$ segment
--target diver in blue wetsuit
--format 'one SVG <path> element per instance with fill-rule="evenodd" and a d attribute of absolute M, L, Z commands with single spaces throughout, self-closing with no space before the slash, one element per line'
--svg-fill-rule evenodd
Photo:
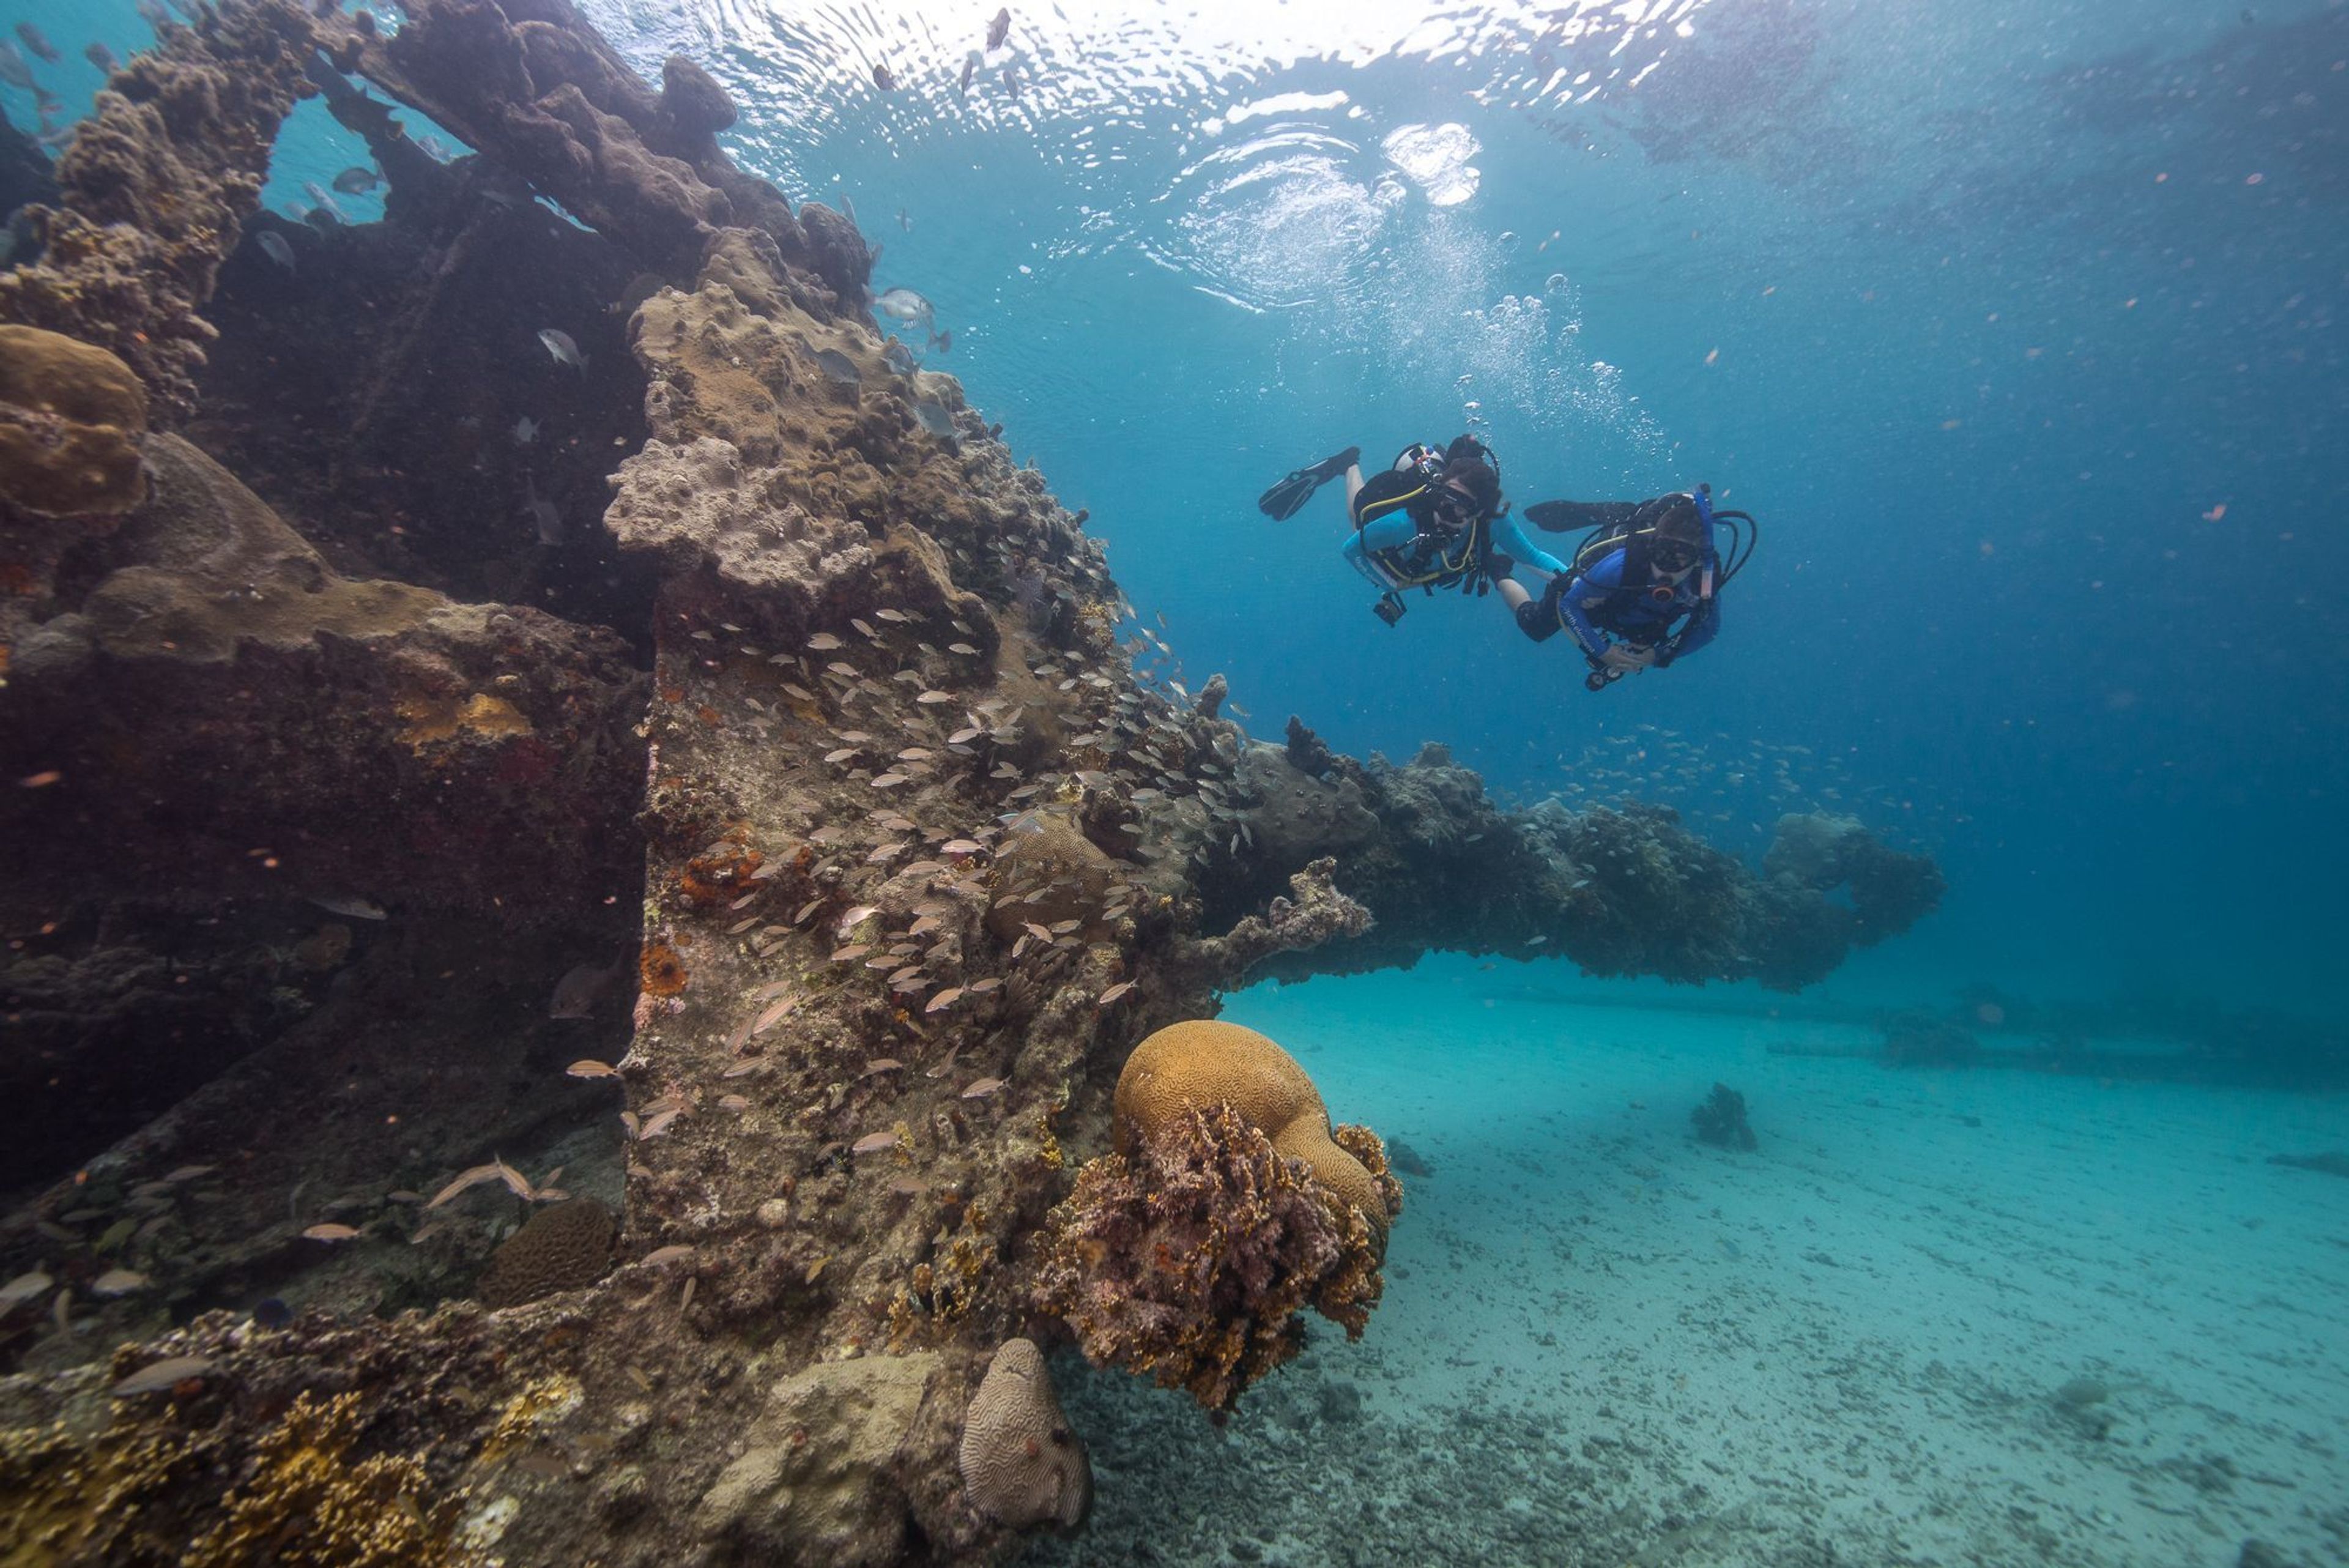
<path fill-rule="evenodd" d="M 1591 667 L 1585 684 L 1595 691 L 1634 670 L 1665 667 L 1710 643 L 1720 630 L 1720 589 L 1750 557 L 1754 535 L 1751 517 L 1743 513 L 1715 513 L 1708 485 L 1692 494 L 1677 493 L 1639 503 L 1545 502 L 1527 508 L 1527 517 L 1547 531 L 1588 530 L 1569 570 L 1554 576 L 1538 599 L 1518 584 L 1505 581 L 1500 590 L 1527 638 L 1540 641 L 1568 630 Z M 1733 560 L 1725 567 L 1713 536 L 1716 525 L 1732 528 Z"/>
<path fill-rule="evenodd" d="M 1496 462 L 1481 440 L 1464 434 L 1441 451 L 1421 442 L 1405 449 L 1388 470 L 1364 480 L 1358 464 L 1360 448 L 1352 448 L 1287 477 L 1260 498 L 1260 509 L 1278 519 L 1291 516 L 1320 484 L 1343 473 L 1353 534 L 1341 548 L 1346 559 L 1381 592 L 1372 609 L 1390 627 L 1400 621 L 1406 608 L 1402 591 L 1416 587 L 1427 592 L 1454 588 L 1482 596 L 1496 584 L 1506 583 L 1518 563 L 1562 576 L 1567 566 L 1530 542 L 1509 514 Z"/>

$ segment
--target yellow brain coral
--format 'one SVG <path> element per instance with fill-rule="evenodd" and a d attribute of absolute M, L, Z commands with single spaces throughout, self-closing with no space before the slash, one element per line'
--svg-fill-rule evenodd
<path fill-rule="evenodd" d="M 145 494 L 139 441 L 146 427 L 145 389 L 119 358 L 106 350 L 56 333 L 23 326 L 0 326 L 0 495 L 26 511 L 47 515 L 125 513 Z"/>
<path fill-rule="evenodd" d="M 1302 1067 L 1275 1042 L 1253 1030 L 1220 1021 L 1196 1020 L 1172 1024 L 1145 1038 L 1128 1058 L 1116 1086 L 1113 1104 L 1116 1144 L 1123 1154 L 1174 1123 L 1190 1108 L 1227 1103 L 1244 1122 L 1264 1132 L 1280 1155 L 1306 1161 L 1320 1183 L 1357 1209 L 1379 1236 L 1383 1236 L 1391 1213 L 1390 1195 L 1365 1162 L 1333 1141 L 1326 1106 Z"/>

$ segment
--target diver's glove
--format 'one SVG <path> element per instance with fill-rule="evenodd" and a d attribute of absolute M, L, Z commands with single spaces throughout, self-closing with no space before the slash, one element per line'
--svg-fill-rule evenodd
<path fill-rule="evenodd" d="M 1609 644 L 1597 661 L 1603 669 L 1621 672 L 1627 672 L 1647 669 L 1655 663 L 1656 649 L 1620 643 Z"/>

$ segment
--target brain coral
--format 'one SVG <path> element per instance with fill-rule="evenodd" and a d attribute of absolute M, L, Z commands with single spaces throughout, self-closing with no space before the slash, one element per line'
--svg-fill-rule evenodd
<path fill-rule="evenodd" d="M 1374 1174 L 1365 1162 L 1332 1140 L 1327 1110 L 1315 1086 L 1296 1060 L 1271 1040 L 1244 1026 L 1199 1019 L 1169 1025 L 1143 1040 L 1126 1061 L 1114 1093 L 1115 1133 L 1120 1152 L 1132 1154 L 1137 1143 L 1177 1124 L 1187 1109 L 1227 1103 L 1244 1122 L 1263 1131 L 1281 1156 L 1305 1160 L 1321 1183 L 1361 1212 L 1375 1235 L 1382 1239 L 1392 1212 L 1400 1212 L 1400 1185 Z"/>
<path fill-rule="evenodd" d="M 592 1198 L 576 1198 L 543 1209 L 496 1249 L 478 1284 L 482 1301 L 493 1309 L 520 1305 L 561 1290 L 581 1287 L 599 1280 L 608 1266 L 616 1221 L 609 1209 Z"/>
<path fill-rule="evenodd" d="M 1091 1503 L 1092 1481 L 1088 1456 L 1067 1425 L 1040 1351 L 1031 1340 L 1014 1337 L 999 1347 L 967 1413 L 959 1451 L 960 1470 L 974 1510 L 1015 1529 L 1051 1521 L 1071 1530 L 1081 1523 Z"/>
<path fill-rule="evenodd" d="M 145 389 L 120 359 L 106 350 L 54 332 L 24 326 L 0 326 L 0 496 L 27 511 L 51 516 L 127 512 L 145 494 L 139 441 L 146 427 Z"/>

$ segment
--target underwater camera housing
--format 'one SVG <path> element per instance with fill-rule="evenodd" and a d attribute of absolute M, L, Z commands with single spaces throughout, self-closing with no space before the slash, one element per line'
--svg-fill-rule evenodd
<path fill-rule="evenodd" d="M 1407 607 L 1400 597 L 1391 592 L 1383 596 L 1371 607 L 1373 614 L 1390 628 L 1396 626 L 1404 616 Z"/>

